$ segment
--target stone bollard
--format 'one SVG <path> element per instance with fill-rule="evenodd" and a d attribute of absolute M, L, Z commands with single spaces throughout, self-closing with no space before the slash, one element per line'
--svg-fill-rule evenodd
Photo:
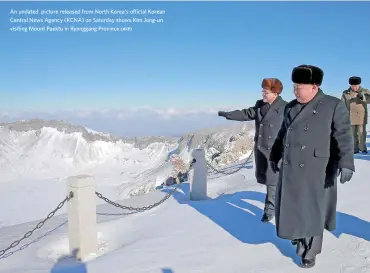
<path fill-rule="evenodd" d="M 207 199 L 207 170 L 205 156 L 205 150 L 202 148 L 197 148 L 192 151 L 192 156 L 195 161 L 192 166 L 192 168 L 190 178 L 190 200 L 198 201 Z"/>
<path fill-rule="evenodd" d="M 96 203 L 96 198 L 93 177 L 86 175 L 78 175 L 78 176 L 67 177 L 68 188 L 68 192 L 72 191 L 74 193 L 74 197 L 68 203 L 68 225 L 69 247 L 70 253 L 77 253 L 77 260 L 86 261 L 96 255 L 98 250 L 97 237 Z"/>

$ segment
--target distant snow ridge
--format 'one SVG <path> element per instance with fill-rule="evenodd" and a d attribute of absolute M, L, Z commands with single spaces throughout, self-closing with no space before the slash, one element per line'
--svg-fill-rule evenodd
<path fill-rule="evenodd" d="M 81 133 L 83 137 L 86 141 L 91 142 L 98 140 L 107 141 L 119 141 L 120 139 L 119 137 L 115 137 L 109 134 L 105 134 L 91 130 L 82 126 L 75 125 L 69 124 L 61 120 L 50 120 L 33 119 L 29 120 L 25 120 L 9 123 L 0 123 L 1 128 L 8 129 L 12 131 L 23 132 L 28 132 L 32 131 L 36 133 L 40 133 L 42 128 L 53 128 L 60 132 L 67 134 L 76 133 Z"/>
<path fill-rule="evenodd" d="M 14 179 L 30 175 L 34 177 L 45 178 L 63 177 L 83 172 L 87 172 L 92 174 L 102 170 L 96 169 L 99 165 L 105 169 L 107 173 L 114 171 L 119 173 L 119 169 L 127 168 L 138 163 L 143 163 L 142 168 L 155 166 L 165 158 L 169 151 L 173 149 L 176 142 L 172 139 L 159 138 L 125 139 L 107 134 L 100 133 L 81 126 L 76 126 L 60 121 L 46 121 L 38 120 L 21 121 L 0 124 L 0 167 L 1 181 Z"/>

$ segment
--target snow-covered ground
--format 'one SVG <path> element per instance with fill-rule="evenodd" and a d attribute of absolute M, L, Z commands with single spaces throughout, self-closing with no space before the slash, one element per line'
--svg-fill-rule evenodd
<path fill-rule="evenodd" d="M 174 142 L 154 142 L 141 149 L 132 143 L 121 141 L 111 141 L 95 139 L 91 140 L 78 131 L 66 132 L 60 128 L 43 127 L 38 129 L 16 130 L 10 130 L 6 127 L 0 127 L 0 227 L 18 224 L 39 219 L 48 213 L 57 200 L 61 200 L 65 196 L 66 186 L 66 178 L 73 175 L 86 174 L 94 176 L 97 190 L 101 191 L 108 197 L 114 199 L 126 198 L 135 193 L 142 179 L 146 177 L 144 171 L 149 170 L 157 172 L 151 175 L 152 183 L 147 181 L 146 190 L 150 191 L 154 188 L 157 177 L 165 177 L 171 164 L 166 161 L 169 153 L 178 146 Z M 57 213 L 66 212 L 65 207 Z M 28 210 L 36 207 L 37 209 Z"/>
<path fill-rule="evenodd" d="M 204 140 L 211 134 L 218 139 L 219 147 L 229 149 L 223 154 L 227 155 L 237 153 L 240 162 L 251 152 L 244 147 L 238 147 L 234 152 L 233 147 L 244 139 L 238 139 L 237 133 L 248 130 L 248 126 L 239 124 L 225 128 L 217 128 L 210 132 L 195 132 L 182 138 L 150 137 L 131 139 L 123 138 L 95 131 L 82 126 L 69 124 L 61 121 L 36 119 L 0 124 L 0 227 L 18 224 L 35 220 L 42 218 L 53 204 L 64 196 L 66 187 L 66 177 L 76 175 L 87 174 L 95 177 L 95 185 L 97 189 L 109 198 L 115 200 L 148 193 L 164 182 L 172 172 L 173 166 L 170 160 L 170 154 L 176 154 L 186 162 L 191 161 L 190 154 L 191 149 L 203 144 Z M 23 213 L 24 208 L 28 208 L 37 205 L 39 209 Z M 56 214 L 66 212 L 64 208 Z M 232 136 L 236 141 L 230 142 Z"/>
<path fill-rule="evenodd" d="M 98 216 L 99 255 L 93 260 L 83 263 L 79 263 L 68 257 L 68 244 L 66 214 L 55 216 L 33 235 L 0 259 L 0 272 L 9 273 L 47 273 L 162 273 L 182 273 L 271 272 L 292 273 L 305 271 L 297 266 L 299 260 L 291 243 L 276 237 L 274 222 L 264 224 L 260 222 L 264 198 L 264 188 L 256 183 L 253 177 L 253 170 L 249 166 L 232 175 L 213 178 L 209 174 L 208 189 L 209 201 L 189 201 L 189 185 L 185 182 L 174 195 L 158 207 L 146 212 L 125 216 Z M 370 272 L 370 210 L 368 204 L 370 165 L 370 156 L 355 155 L 356 172 L 351 182 L 339 185 L 337 229 L 333 232 L 324 232 L 323 252 L 318 257 L 316 266 L 310 272 L 354 272 L 359 273 Z M 40 184 L 38 188 L 24 188 L 24 182 L 7 187 L 9 191 L 5 194 L 2 187 L 0 199 L 8 198 L 14 206 L 14 211 L 9 206 L 0 208 L 3 217 L 4 211 L 8 211 L 8 218 L 21 218 L 36 211 L 42 212 L 46 216 L 59 202 L 62 197 L 48 200 L 46 205 L 38 205 L 39 199 L 48 198 L 48 183 Z M 37 221 L 18 225 L 4 227 L 0 229 L 0 250 L 6 247 L 36 225 Z M 122 204 L 139 205 L 151 204 L 162 198 L 170 188 L 120 201 Z M 100 204 L 97 208 L 98 213 L 105 212 L 116 213 L 120 210 L 107 204 Z M 22 198 L 31 200 L 25 205 Z"/>

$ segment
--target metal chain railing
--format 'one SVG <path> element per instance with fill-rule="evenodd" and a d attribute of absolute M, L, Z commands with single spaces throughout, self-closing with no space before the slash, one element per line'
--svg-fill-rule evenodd
<path fill-rule="evenodd" d="M 206 164 L 208 168 L 209 169 L 217 174 L 230 175 L 236 173 L 242 169 L 248 163 L 254 152 L 253 148 L 251 153 L 248 157 L 245 162 L 240 165 L 240 167 L 234 168 L 230 171 L 231 170 L 221 170 L 214 167 L 211 162 L 214 160 L 212 159 L 209 163 L 206 159 Z M 203 141 L 203 147 L 208 141 L 209 143 L 212 137 L 209 134 Z M 216 140 L 213 140 L 212 144 L 209 146 L 213 146 L 216 142 Z"/>
<path fill-rule="evenodd" d="M 109 213 L 99 212 L 95 213 L 98 215 L 107 216 L 125 216 L 135 214 L 141 212 L 139 211 L 130 211 L 132 212 L 116 213 Z"/>
<path fill-rule="evenodd" d="M 125 210 L 129 210 L 129 212 L 115 213 L 97 213 L 98 215 L 111 216 L 117 216 L 130 215 L 149 210 L 161 204 L 169 198 L 176 191 L 180 184 L 177 184 L 174 189 L 166 194 L 164 198 L 153 204 L 148 206 L 138 207 L 127 206 L 119 204 L 111 200 L 104 196 L 100 193 L 96 191 L 95 193 L 97 197 L 103 200 L 107 203 L 118 208 Z M 235 169 L 231 171 L 225 171 L 219 170 L 213 167 L 210 163 L 206 161 L 206 165 L 212 170 L 218 173 L 226 175 L 230 175 L 239 171 L 248 163 L 253 154 L 253 150 L 250 155 L 248 157 L 245 162 L 243 162 L 240 166 Z M 186 171 L 187 177 L 189 177 L 189 173 L 191 169 L 193 164 L 195 163 L 195 159 L 193 159 L 193 160 L 190 164 L 188 170 Z"/>
<path fill-rule="evenodd" d="M 209 168 L 210 169 L 215 172 L 220 174 L 229 175 L 233 174 L 239 171 L 243 168 L 244 168 L 247 163 L 248 163 L 252 156 L 254 152 L 253 153 L 253 149 L 251 153 L 248 157 L 240 166 L 230 171 L 228 170 L 221 170 L 214 168 L 210 162 L 206 162 L 206 164 Z"/>
<path fill-rule="evenodd" d="M 125 206 L 112 201 L 106 197 L 104 197 L 101 193 L 97 192 L 95 192 L 98 198 L 102 199 L 103 200 L 107 203 L 112 205 L 118 208 L 131 211 L 132 212 L 118 213 L 96 213 L 99 215 L 112 215 L 110 216 L 117 215 L 129 215 L 149 210 L 161 204 L 173 195 L 180 185 L 181 184 L 178 184 L 160 200 L 153 204 L 148 206 L 138 207 Z"/>
<path fill-rule="evenodd" d="M 173 195 L 179 187 L 181 183 L 179 183 L 159 201 L 151 205 L 147 206 L 139 207 L 135 207 L 125 206 L 112 201 L 106 197 L 104 197 L 101 193 L 97 192 L 95 192 L 98 198 L 102 199 L 103 200 L 107 203 L 119 208 L 126 210 L 130 210 L 130 212 L 116 213 L 97 213 L 98 215 L 111 216 L 117 216 L 130 215 L 149 210 L 161 204 Z M 189 178 L 189 173 L 192 168 L 193 164 L 195 163 L 195 159 L 193 159 L 185 173 Z"/>
<path fill-rule="evenodd" d="M 40 236 L 32 241 L 25 244 L 20 247 L 19 248 L 9 252 L 7 252 L 2 256 L 0 256 L 0 260 L 3 259 L 5 259 L 15 254 L 16 253 L 25 249 L 44 238 L 48 236 L 55 231 L 66 224 L 69 221 L 65 221 L 63 222 L 54 228 L 48 231 L 44 234 Z"/>
<path fill-rule="evenodd" d="M 66 202 L 73 198 L 74 196 L 73 192 L 70 192 L 68 196 L 62 201 L 59 204 L 53 211 L 49 213 L 45 219 L 40 222 L 31 230 L 26 233 L 25 233 L 23 237 L 15 241 L 8 247 L 2 250 L 0 250 L 0 257 L 1 257 L 9 250 L 17 246 L 22 241 L 27 238 L 28 238 L 32 235 L 34 231 L 41 228 L 45 223 L 47 221 L 53 217 L 57 211 L 61 209 L 64 206 L 65 202 Z"/>

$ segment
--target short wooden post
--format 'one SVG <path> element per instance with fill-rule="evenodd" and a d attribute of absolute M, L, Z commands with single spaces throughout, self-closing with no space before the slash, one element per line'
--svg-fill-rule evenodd
<path fill-rule="evenodd" d="M 192 156 L 195 161 L 192 166 L 190 178 L 190 200 L 198 201 L 207 199 L 207 170 L 205 156 L 205 152 L 204 148 L 197 148 L 192 151 Z"/>
<path fill-rule="evenodd" d="M 86 261 L 98 253 L 97 232 L 96 207 L 96 198 L 93 177 L 86 175 L 78 175 L 78 176 L 67 177 L 68 187 L 68 192 L 73 191 L 74 196 L 68 203 L 68 225 L 69 247 L 70 253 L 77 253 L 77 260 Z"/>

